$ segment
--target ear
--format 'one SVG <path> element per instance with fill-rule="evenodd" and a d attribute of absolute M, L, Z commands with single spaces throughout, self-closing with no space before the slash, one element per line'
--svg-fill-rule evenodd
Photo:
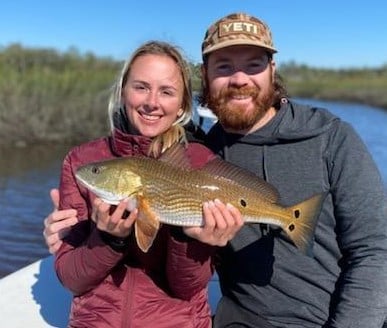
<path fill-rule="evenodd" d="M 204 64 L 202 64 L 201 67 L 201 85 L 204 91 L 207 87 L 207 80 L 206 73 L 207 75 L 207 70 Z"/>
<path fill-rule="evenodd" d="M 272 80 L 274 81 L 276 69 L 276 65 L 274 60 L 271 60 L 270 65 L 271 65 L 272 75 Z"/>
<path fill-rule="evenodd" d="M 184 111 L 182 108 L 180 108 L 177 113 L 177 117 L 181 117 L 183 115 Z"/>

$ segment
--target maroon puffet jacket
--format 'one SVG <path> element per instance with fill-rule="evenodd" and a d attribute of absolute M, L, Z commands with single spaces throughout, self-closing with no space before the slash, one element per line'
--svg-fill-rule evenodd
<path fill-rule="evenodd" d="M 93 195 L 83 187 L 77 184 L 74 174 L 79 165 L 114 157 L 140 155 L 146 156 L 150 142 L 149 138 L 126 134 L 116 128 L 112 137 L 102 138 L 79 146 L 71 150 L 64 160 L 60 184 L 61 200 L 60 209 L 76 208 L 80 221 L 70 232 L 56 256 L 55 268 L 61 283 L 74 294 L 69 321 L 69 327 L 144 328 L 150 327 L 209 328 L 211 324 L 207 290 L 207 286 L 213 272 L 211 261 L 214 248 L 189 238 L 181 238 L 181 235 L 173 233 L 173 227 L 163 224 L 153 244 L 147 253 L 143 253 L 138 247 L 132 233 L 129 246 L 125 252 L 117 252 L 103 242 L 97 229 L 90 219 Z M 187 154 L 191 159 L 192 167 L 199 167 L 215 157 L 208 149 L 197 143 L 190 143 L 187 149 Z"/>

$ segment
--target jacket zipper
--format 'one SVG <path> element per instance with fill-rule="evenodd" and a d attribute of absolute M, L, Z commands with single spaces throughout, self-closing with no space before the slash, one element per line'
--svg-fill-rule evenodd
<path fill-rule="evenodd" d="M 126 267 L 126 273 L 128 282 L 127 285 L 127 290 L 123 297 L 124 297 L 123 303 L 122 314 L 122 328 L 130 328 L 131 325 L 127 325 L 129 324 L 128 320 L 129 318 L 133 319 L 132 307 L 132 303 L 133 293 L 129 292 L 134 290 L 133 285 L 134 287 L 135 275 L 131 272 L 129 272 L 130 268 Z"/>

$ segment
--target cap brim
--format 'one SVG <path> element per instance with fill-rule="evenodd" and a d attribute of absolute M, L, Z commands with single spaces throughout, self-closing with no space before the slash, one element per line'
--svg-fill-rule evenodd
<path fill-rule="evenodd" d="M 202 51 L 202 55 L 204 55 L 219 49 L 232 46 L 239 45 L 250 45 L 259 47 L 264 49 L 267 50 L 272 53 L 276 53 L 277 51 L 276 49 L 265 44 L 254 40 L 249 40 L 246 39 L 242 40 L 230 40 L 224 41 L 213 46 L 209 47 Z"/>

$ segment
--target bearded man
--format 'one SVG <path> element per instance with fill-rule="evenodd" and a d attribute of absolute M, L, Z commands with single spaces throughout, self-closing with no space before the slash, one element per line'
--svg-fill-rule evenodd
<path fill-rule="evenodd" d="M 387 219 L 386 200 L 382 180 L 375 163 L 361 139 L 351 126 L 326 110 L 298 104 L 289 98 L 276 70 L 274 55 L 276 51 L 268 26 L 259 19 L 243 13 L 235 13 L 218 20 L 207 31 L 202 44 L 203 66 L 203 87 L 200 105 L 209 107 L 218 117 L 218 122 L 209 131 L 206 144 L 227 161 L 249 170 L 275 186 L 281 196 L 280 202 L 287 207 L 319 193 L 327 193 L 317 223 L 311 257 L 301 253 L 292 244 L 282 230 L 266 225 L 244 225 L 225 247 L 220 247 L 216 263 L 222 294 L 214 320 L 214 328 L 238 327 L 381 328 L 387 313 Z"/>

